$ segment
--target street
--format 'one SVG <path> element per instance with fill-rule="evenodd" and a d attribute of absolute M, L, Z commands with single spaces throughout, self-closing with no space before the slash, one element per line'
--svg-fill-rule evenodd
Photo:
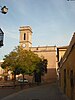
<path fill-rule="evenodd" d="M 5 97 L 1 99 L 0 100 L 69 100 L 60 90 L 56 83 L 52 83 L 50 84 L 49 84 L 37 86 L 33 88 L 23 89 L 25 90 L 20 91 Z M 11 89 L 8 90 L 11 91 Z"/>

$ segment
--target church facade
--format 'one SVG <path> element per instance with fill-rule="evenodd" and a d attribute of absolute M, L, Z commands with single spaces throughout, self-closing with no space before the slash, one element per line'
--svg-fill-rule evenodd
<path fill-rule="evenodd" d="M 20 42 L 19 42 L 21 47 L 23 47 L 23 49 L 30 50 L 37 54 L 38 54 L 39 57 L 44 57 L 45 60 L 46 58 L 48 62 L 47 67 L 47 74 L 45 74 L 44 79 L 44 80 L 48 81 L 57 79 L 56 78 L 56 46 L 46 46 L 32 47 L 32 32 L 33 34 L 31 27 L 29 26 L 22 26 L 24 27 L 20 27 L 19 32 L 20 30 Z"/>

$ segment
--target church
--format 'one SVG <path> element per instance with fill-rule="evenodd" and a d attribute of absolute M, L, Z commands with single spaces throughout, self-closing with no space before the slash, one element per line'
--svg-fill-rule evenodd
<path fill-rule="evenodd" d="M 33 47 L 32 44 L 32 32 L 33 34 L 32 29 L 30 26 L 22 26 L 22 28 L 21 26 L 19 30 L 20 32 L 20 39 L 19 44 L 23 49 L 30 50 L 37 54 L 38 54 L 39 57 L 44 57 L 45 60 L 46 58 L 48 62 L 47 67 L 47 74 L 45 74 L 44 79 L 46 81 L 55 80 L 56 78 L 56 46 L 39 46 Z"/>

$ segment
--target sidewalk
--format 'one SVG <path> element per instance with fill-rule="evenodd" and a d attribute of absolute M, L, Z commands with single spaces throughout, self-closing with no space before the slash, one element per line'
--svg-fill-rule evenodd
<path fill-rule="evenodd" d="M 8 96 L 0 100 L 69 100 L 59 89 L 59 88 L 56 83 L 52 83 L 54 84 L 48 84 L 40 86 L 35 87 L 33 88 L 25 89 L 21 91 Z"/>

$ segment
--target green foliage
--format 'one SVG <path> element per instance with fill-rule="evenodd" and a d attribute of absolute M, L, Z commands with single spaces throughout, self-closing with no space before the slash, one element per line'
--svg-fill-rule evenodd
<path fill-rule="evenodd" d="M 13 73 L 18 74 L 22 73 L 23 74 L 32 74 L 34 71 L 35 69 L 38 73 L 42 71 L 42 72 L 45 70 L 42 70 L 44 66 L 43 61 L 39 56 L 38 58 L 38 55 L 31 51 L 24 50 L 20 47 L 16 47 L 12 52 L 9 53 L 11 54 L 5 55 L 3 65 L 2 63 L 2 68 L 6 69 L 4 68 L 8 67 L 8 70 L 9 68 L 12 72 L 13 70 Z"/>

